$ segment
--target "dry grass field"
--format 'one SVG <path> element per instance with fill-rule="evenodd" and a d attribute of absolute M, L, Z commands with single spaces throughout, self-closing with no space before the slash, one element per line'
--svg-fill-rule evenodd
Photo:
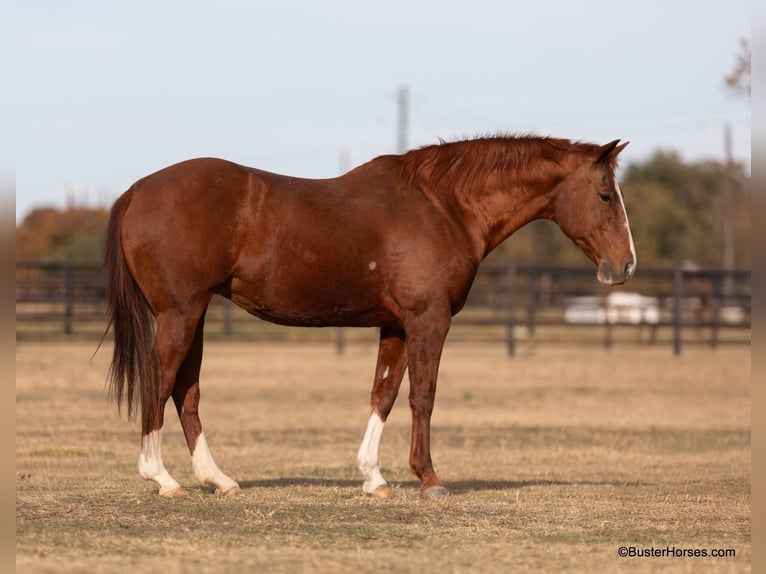
<path fill-rule="evenodd" d="M 140 431 L 105 400 L 104 383 L 110 352 L 108 345 L 93 358 L 93 343 L 18 343 L 16 347 L 16 564 L 18 572 L 555 572 L 750 572 L 750 348 L 688 349 L 677 359 L 668 348 L 628 347 L 611 350 L 557 347 L 522 350 L 516 358 L 507 358 L 502 345 L 446 344 L 431 434 L 435 466 L 452 495 L 444 504 L 421 500 L 407 463 L 410 431 L 406 381 L 383 437 L 381 459 L 384 474 L 396 487 L 393 499 L 365 498 L 353 461 L 366 424 L 376 345 L 353 344 L 338 358 L 329 344 L 209 343 L 203 365 L 201 414 L 212 451 L 222 469 L 242 484 L 238 497 L 222 497 L 197 487 L 178 421 L 169 405 L 164 444 L 165 466 L 190 492 L 185 498 L 163 499 L 136 472 Z M 735 549 L 734 557 L 619 557 L 621 545 L 640 551 Z"/>

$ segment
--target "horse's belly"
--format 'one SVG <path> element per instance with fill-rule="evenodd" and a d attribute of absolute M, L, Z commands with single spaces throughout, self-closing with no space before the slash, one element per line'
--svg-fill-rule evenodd
<path fill-rule="evenodd" d="M 374 296 L 361 287 L 356 288 L 318 279 L 297 284 L 289 281 L 269 285 L 268 280 L 250 283 L 234 277 L 231 284 L 231 300 L 249 313 L 262 319 L 282 325 L 319 327 L 328 326 L 386 326 L 399 327 L 400 323 L 392 313 L 377 303 Z"/>

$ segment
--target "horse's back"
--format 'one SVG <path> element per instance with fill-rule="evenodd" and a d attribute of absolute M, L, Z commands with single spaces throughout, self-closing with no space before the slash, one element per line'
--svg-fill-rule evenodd
<path fill-rule="evenodd" d="M 236 207 L 255 207 L 266 199 L 267 195 L 276 202 L 289 205 L 294 198 L 303 203 L 316 205 L 317 200 L 326 203 L 345 201 L 343 194 L 344 188 L 340 183 L 340 179 L 308 179 L 282 175 L 216 158 L 199 158 L 184 161 L 164 168 L 137 181 L 131 189 L 133 194 L 131 204 L 142 204 L 143 208 L 156 213 L 160 217 L 172 212 L 177 216 L 196 211 L 206 212 L 209 218 L 218 212 L 228 210 L 229 214 Z"/>

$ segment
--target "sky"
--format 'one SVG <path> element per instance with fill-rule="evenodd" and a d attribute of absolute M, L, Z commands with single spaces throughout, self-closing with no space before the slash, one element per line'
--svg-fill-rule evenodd
<path fill-rule="evenodd" d="M 13 86 L 2 95 L 3 107 L 11 110 L 9 138 L 0 142 L 0 182 L 15 178 L 17 223 L 35 206 L 108 205 L 137 179 L 173 163 L 198 156 L 220 157 L 274 172 L 304 177 L 330 177 L 381 154 L 396 152 L 398 89 L 409 87 L 409 148 L 482 134 L 526 132 L 603 143 L 619 138 L 632 142 L 621 156 L 623 164 L 647 160 L 657 149 L 676 151 L 687 161 L 724 159 L 724 124 L 732 124 L 734 159 L 750 165 L 750 105 L 725 89 L 724 77 L 734 69 L 742 38 L 751 38 L 751 0 L 701 3 L 695 0 L 653 0 L 622 2 L 596 0 L 520 2 L 512 1 L 389 0 L 385 2 L 339 1 L 136 1 L 121 3 L 84 0 L 18 0 L 10 9 L 3 35 Z"/>

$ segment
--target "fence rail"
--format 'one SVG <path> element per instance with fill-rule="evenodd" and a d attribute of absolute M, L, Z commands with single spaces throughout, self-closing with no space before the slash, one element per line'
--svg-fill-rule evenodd
<path fill-rule="evenodd" d="M 450 340 L 504 340 L 511 355 L 519 344 L 564 342 L 602 345 L 608 348 L 618 343 L 669 344 L 677 354 L 687 344 L 706 344 L 714 348 L 722 344 L 749 344 L 751 339 L 751 275 L 749 270 L 641 269 L 628 285 L 611 289 L 597 284 L 593 268 L 500 264 L 486 263 L 480 268 L 464 310 L 455 317 Z M 103 269 L 99 264 L 91 263 L 18 261 L 16 265 L 16 340 L 61 336 L 97 337 L 104 331 L 106 308 Z M 334 340 L 340 353 L 347 341 L 377 337 L 370 330 L 342 329 L 328 330 L 284 328 L 255 319 L 225 299 L 215 296 L 206 316 L 206 337 L 223 338 Z"/>

